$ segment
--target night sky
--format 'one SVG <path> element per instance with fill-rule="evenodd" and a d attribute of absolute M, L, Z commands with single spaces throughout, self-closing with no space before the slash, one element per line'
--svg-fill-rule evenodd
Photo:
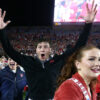
<path fill-rule="evenodd" d="M 53 25 L 53 21 L 54 5 L 54 0 L 1 0 L 0 3 L 0 8 L 2 8 L 4 12 L 5 9 L 7 12 L 5 20 L 6 22 L 8 19 L 12 21 L 13 22 L 9 25 L 12 26 L 51 26 Z"/>

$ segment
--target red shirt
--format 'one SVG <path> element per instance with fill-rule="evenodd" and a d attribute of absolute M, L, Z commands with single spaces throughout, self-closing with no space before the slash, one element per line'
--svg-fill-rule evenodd
<path fill-rule="evenodd" d="M 82 90 L 80 88 L 76 83 L 71 80 L 66 80 L 66 81 L 61 84 L 61 85 L 55 93 L 54 100 L 86 100 L 84 95 L 83 94 Z M 82 77 L 77 73 L 72 76 L 72 77 L 76 79 L 81 82 L 86 89 L 90 98 L 90 100 L 97 100 L 96 97 L 97 94 L 96 94 L 95 90 L 91 89 L 92 91 L 92 96 L 90 96 L 89 91 L 88 93 L 87 87 Z"/>

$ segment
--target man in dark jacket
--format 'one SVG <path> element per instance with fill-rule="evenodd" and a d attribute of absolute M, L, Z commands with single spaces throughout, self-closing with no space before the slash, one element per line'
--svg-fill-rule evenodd
<path fill-rule="evenodd" d="M 26 77 L 27 77 L 30 94 L 30 98 L 33 100 L 52 100 L 56 87 L 56 81 L 59 74 L 63 66 L 66 62 L 65 61 L 74 51 L 83 46 L 86 44 L 90 31 L 92 24 L 91 24 L 93 21 L 95 17 L 97 11 L 96 10 L 96 5 L 94 8 L 94 4 L 93 4 L 91 9 L 90 10 L 87 5 L 87 15 L 84 18 L 86 22 L 85 26 L 82 33 L 81 34 L 74 48 L 68 50 L 68 49 L 61 55 L 54 55 L 54 57 L 50 57 L 51 48 L 49 43 L 45 41 L 39 42 L 36 49 L 37 57 L 33 57 L 22 55 L 20 53 L 13 49 L 13 47 L 11 45 L 5 32 L 3 32 L 5 27 L 10 23 L 10 21 L 4 22 L 5 12 L 5 10 L 3 14 L 0 14 L 1 18 L 0 19 L 0 30 L 1 28 L 0 35 L 0 39 L 3 47 L 6 53 L 14 60 L 20 65 L 23 67 L 26 73 Z"/>
<path fill-rule="evenodd" d="M 22 71 L 17 65 L 17 63 L 10 58 L 8 60 L 8 66 L 7 66 L 3 69 L 0 71 L 0 100 L 23 100 L 23 92 L 24 86 L 28 85 L 27 84 L 25 73 L 25 72 Z"/>

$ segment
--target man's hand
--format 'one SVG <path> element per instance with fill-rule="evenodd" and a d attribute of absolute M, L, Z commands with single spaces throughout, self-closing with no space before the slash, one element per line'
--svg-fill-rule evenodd
<path fill-rule="evenodd" d="M 0 30 L 5 28 L 11 21 L 10 20 L 5 22 L 4 23 L 5 14 L 6 16 L 6 12 L 5 10 L 2 14 L 2 9 L 0 7 Z"/>
<path fill-rule="evenodd" d="M 90 23 L 94 21 L 97 11 L 96 8 L 97 8 L 97 4 L 94 5 L 94 0 L 93 0 L 92 5 L 90 10 L 88 4 L 86 4 L 86 8 L 87 12 L 86 16 L 79 16 L 85 20 L 85 22 Z"/>

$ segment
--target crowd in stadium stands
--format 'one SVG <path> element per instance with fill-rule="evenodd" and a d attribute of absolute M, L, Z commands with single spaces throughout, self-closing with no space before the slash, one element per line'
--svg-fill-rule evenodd
<path fill-rule="evenodd" d="M 40 30 L 36 31 L 36 30 L 34 31 L 30 30 L 32 31 L 27 30 L 29 31 L 24 30 L 26 31 L 15 29 L 9 29 L 4 31 L 7 31 L 9 38 L 14 48 L 19 51 L 23 54 L 29 55 L 31 56 L 35 56 L 35 49 L 37 44 L 40 40 L 45 39 L 49 41 L 51 45 L 53 51 L 52 52 L 53 56 L 55 53 L 59 55 L 60 54 L 68 48 L 72 48 L 75 44 L 77 39 L 78 39 L 80 32 L 81 31 L 62 31 L 42 30 L 42 31 Z M 89 38 L 88 43 L 92 43 L 96 45 L 100 46 L 100 36 L 99 32 L 91 34 L 91 36 L 89 36 Z M 8 64 L 7 65 L 7 60 L 3 55 L 0 59 L 0 69 L 4 69 Z M 0 45 L 0 54 L 4 53 L 1 44 Z M 26 91 L 26 86 L 24 90 Z M 21 66 L 20 68 L 23 70 Z"/>
<path fill-rule="evenodd" d="M 55 54 L 61 54 L 64 50 L 65 52 L 66 47 L 73 47 L 75 43 L 79 36 L 80 31 L 79 33 L 79 31 L 74 32 L 76 31 L 59 31 L 55 32 L 50 30 L 49 33 L 47 29 L 41 30 L 41 29 L 37 31 L 36 30 L 32 31 L 31 29 L 31 31 L 27 30 L 29 31 L 24 30 L 26 31 L 14 29 L 10 29 L 5 31 L 7 31 L 7 32 L 11 42 L 15 49 L 19 51 L 24 54 L 33 56 L 34 54 L 35 56 L 35 50 L 36 44 L 37 44 L 39 40 L 44 39 L 48 40 L 51 44 L 52 50 L 53 50 L 52 52 L 53 54 L 57 53 Z M 96 45 L 100 46 L 100 34 L 98 33 L 93 33 L 89 38 L 88 43 L 92 43 Z M 0 51 L 2 51 L 3 50 L 1 44 L 0 45 Z M 66 44 L 67 42 L 67 46 Z"/>

